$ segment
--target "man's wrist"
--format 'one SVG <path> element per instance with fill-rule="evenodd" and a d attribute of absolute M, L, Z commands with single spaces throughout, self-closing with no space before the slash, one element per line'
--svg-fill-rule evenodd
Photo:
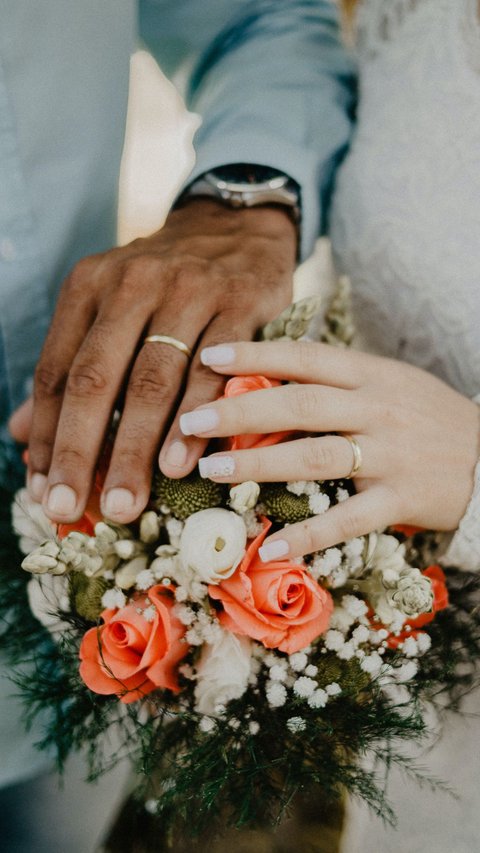
<path fill-rule="evenodd" d="M 225 207 L 238 211 L 248 209 L 264 208 L 282 212 L 295 227 L 297 247 L 300 241 L 300 222 L 301 218 L 300 199 L 300 187 L 287 175 L 270 167 L 250 164 L 236 163 L 214 169 L 199 176 L 185 189 L 175 204 L 177 208 L 196 198 L 210 199 Z"/>

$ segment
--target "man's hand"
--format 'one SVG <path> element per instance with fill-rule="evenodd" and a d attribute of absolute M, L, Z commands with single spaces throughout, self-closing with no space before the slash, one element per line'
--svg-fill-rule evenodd
<path fill-rule="evenodd" d="M 54 521 L 74 521 L 82 515 L 89 494 L 97 461 L 119 396 L 123 395 L 122 413 L 102 496 L 102 510 L 109 519 L 126 523 L 138 516 L 148 501 L 153 464 L 163 437 L 167 434 L 160 452 L 160 468 L 170 477 L 182 477 L 192 470 L 207 443 L 196 437 L 185 439 L 178 426 L 179 415 L 218 398 L 225 380 L 200 364 L 199 349 L 225 341 L 251 339 L 262 325 L 276 316 L 291 300 L 296 248 L 295 228 L 285 210 L 273 206 L 232 211 L 212 199 L 191 199 L 181 208 L 172 212 L 162 230 L 149 237 L 80 261 L 63 284 L 52 323 L 35 373 L 33 413 L 29 439 L 28 486 L 33 499 L 42 500 L 47 515 Z M 193 359 L 166 343 L 141 343 L 148 334 L 169 335 L 185 343 L 194 352 Z M 12 434 L 24 440 L 28 406 L 11 419 Z"/>

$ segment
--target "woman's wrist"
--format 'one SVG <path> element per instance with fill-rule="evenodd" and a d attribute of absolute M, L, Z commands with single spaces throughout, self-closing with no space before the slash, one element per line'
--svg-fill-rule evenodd
<path fill-rule="evenodd" d="M 457 529 L 450 540 L 447 548 L 440 561 L 444 566 L 454 566 L 471 572 L 480 571 L 480 447 L 479 449 L 479 458 L 475 470 L 473 491 L 469 503 Z M 480 421 L 480 394 L 472 400 L 479 406 L 479 423 Z M 479 444 L 480 442 L 480 429 L 479 431 Z"/>

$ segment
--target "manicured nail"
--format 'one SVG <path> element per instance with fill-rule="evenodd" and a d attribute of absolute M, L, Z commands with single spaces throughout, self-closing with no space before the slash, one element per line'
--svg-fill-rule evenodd
<path fill-rule="evenodd" d="M 266 542 L 264 545 L 259 548 L 258 552 L 262 561 L 267 562 L 284 557 L 289 553 L 289 546 L 287 541 L 282 539 L 278 539 Z"/>
<path fill-rule="evenodd" d="M 235 468 L 234 458 L 231 456 L 213 456 L 200 458 L 198 463 L 200 474 L 202 478 L 217 477 L 227 477 L 233 475 Z"/>
<path fill-rule="evenodd" d="M 113 488 L 105 495 L 103 502 L 104 511 L 106 516 L 110 517 L 118 515 L 122 515 L 131 511 L 135 503 L 134 495 L 128 490 L 124 488 Z"/>
<path fill-rule="evenodd" d="M 47 502 L 47 508 L 52 514 L 70 516 L 74 514 L 77 506 L 77 496 L 74 490 L 70 487 L 64 484 L 57 484 L 51 488 L 49 494 Z"/>
<path fill-rule="evenodd" d="M 222 345 L 207 347 L 202 350 L 200 354 L 201 363 L 207 366 L 219 366 L 232 364 L 235 358 L 235 351 L 232 346 Z"/>
<path fill-rule="evenodd" d="M 187 448 L 184 442 L 175 439 L 169 446 L 165 454 L 165 461 L 167 465 L 174 467 L 184 467 L 187 460 Z"/>
<path fill-rule="evenodd" d="M 29 477 L 28 484 L 28 490 L 31 497 L 34 501 L 41 502 L 43 498 L 47 482 L 47 477 L 40 473 L 34 473 Z"/>
<path fill-rule="evenodd" d="M 215 410 L 210 408 L 206 408 L 183 414 L 180 418 L 180 427 L 184 435 L 201 434 L 212 430 L 219 425 L 219 416 Z"/>

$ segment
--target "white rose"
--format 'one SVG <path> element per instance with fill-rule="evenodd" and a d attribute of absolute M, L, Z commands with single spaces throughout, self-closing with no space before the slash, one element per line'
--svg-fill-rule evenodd
<path fill-rule="evenodd" d="M 184 568 L 194 572 L 199 580 L 211 584 L 217 584 L 231 576 L 241 561 L 245 553 L 247 534 L 245 523 L 241 517 L 235 513 L 221 508 L 211 508 L 194 513 L 186 521 L 180 540 L 180 558 Z"/>
<path fill-rule="evenodd" d="M 219 707 L 226 705 L 232 699 L 241 698 L 248 686 L 251 667 L 251 654 L 252 644 L 250 640 L 222 630 L 220 637 L 214 644 L 204 644 L 199 662 L 197 666 L 197 683 L 195 688 L 196 712 L 212 716 L 218 716 Z"/>
<path fill-rule="evenodd" d="M 254 481 L 246 481 L 230 488 L 230 506 L 235 512 L 241 515 L 254 508 L 258 499 L 260 491 L 260 486 Z"/>

